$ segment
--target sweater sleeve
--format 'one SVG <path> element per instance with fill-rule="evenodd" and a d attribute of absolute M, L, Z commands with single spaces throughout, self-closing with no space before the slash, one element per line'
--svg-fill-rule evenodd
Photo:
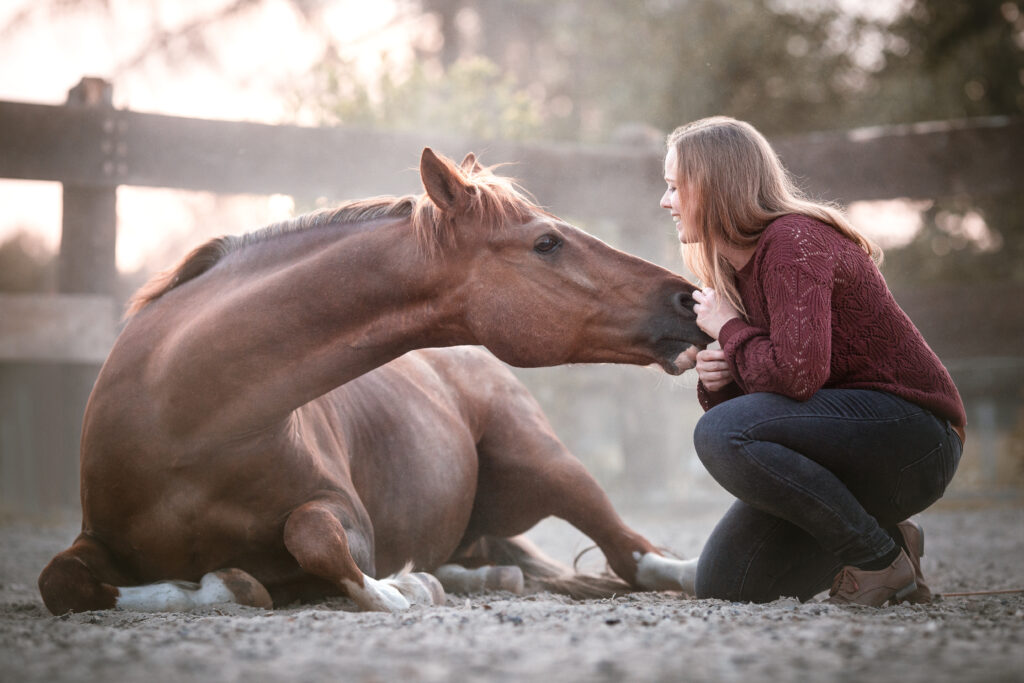
<path fill-rule="evenodd" d="M 833 284 L 834 257 L 829 249 L 812 235 L 798 232 L 768 243 L 761 269 L 759 286 L 764 296 L 768 328 L 758 327 L 737 319 L 730 321 L 721 330 L 719 340 L 736 381 L 745 393 L 764 392 L 778 393 L 798 400 L 808 400 L 829 378 L 831 347 L 831 300 Z"/>
<path fill-rule="evenodd" d="M 697 390 L 698 401 L 705 411 L 709 410 L 719 404 L 743 394 L 743 391 L 738 384 L 734 381 L 716 391 L 712 391 L 706 388 L 702 381 L 698 381 Z"/>

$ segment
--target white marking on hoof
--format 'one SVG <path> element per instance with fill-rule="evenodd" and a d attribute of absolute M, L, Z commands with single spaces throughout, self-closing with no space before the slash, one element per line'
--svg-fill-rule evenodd
<path fill-rule="evenodd" d="M 446 602 L 444 589 L 438 579 L 427 573 L 418 572 L 414 573 L 401 573 L 382 581 L 392 585 L 408 600 L 411 605 L 422 605 L 426 606 L 439 605 L 444 605 Z"/>
<path fill-rule="evenodd" d="M 638 561 L 636 580 L 638 586 L 646 590 L 657 591 L 665 590 L 680 591 L 689 595 L 695 595 L 695 582 L 698 559 L 684 560 L 677 560 L 654 553 L 649 552 L 642 555 L 638 552 L 634 552 L 634 559 Z"/>
<path fill-rule="evenodd" d="M 364 574 L 363 579 L 364 585 L 360 586 L 353 581 L 347 579 L 342 581 L 348 591 L 348 595 L 357 605 L 361 610 L 368 611 L 397 612 L 407 610 L 410 606 L 409 600 L 387 579 L 379 581 Z"/>
<path fill-rule="evenodd" d="M 446 564 L 438 568 L 434 573 L 446 591 L 453 593 L 478 593 L 490 590 L 497 590 L 508 591 L 520 595 L 524 589 L 524 578 L 521 568 L 515 565 L 503 566 L 485 566 L 473 569 L 468 569 L 456 564 Z"/>
<path fill-rule="evenodd" d="M 186 611 L 196 607 L 235 601 L 233 594 L 220 577 L 213 573 L 208 573 L 202 577 L 200 584 L 181 581 L 165 582 L 133 587 L 118 587 L 119 595 L 116 602 L 116 609 L 148 612 L 159 611 Z"/>

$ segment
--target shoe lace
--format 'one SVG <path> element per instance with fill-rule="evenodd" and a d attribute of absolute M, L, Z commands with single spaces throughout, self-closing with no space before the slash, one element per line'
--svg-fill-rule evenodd
<path fill-rule="evenodd" d="M 846 567 L 836 575 L 829 593 L 831 597 L 842 591 L 848 594 L 854 593 L 859 589 L 859 585 L 852 573 Z"/>

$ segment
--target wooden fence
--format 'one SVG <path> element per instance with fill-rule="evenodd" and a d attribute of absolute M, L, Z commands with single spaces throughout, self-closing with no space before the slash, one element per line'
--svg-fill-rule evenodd
<path fill-rule="evenodd" d="M 121 185 L 188 189 L 221 193 L 288 194 L 301 198 L 345 198 L 419 191 L 419 180 L 414 170 L 424 145 L 456 158 L 473 149 L 488 163 L 513 162 L 509 170 L 552 211 L 583 224 L 618 247 L 671 267 L 676 245 L 652 226 L 664 221 L 657 203 L 663 182 L 660 147 L 588 146 L 457 140 L 347 128 L 315 128 L 174 117 L 113 109 L 110 83 L 88 77 L 71 90 L 66 106 L 0 101 L 0 178 L 57 181 L 63 184 L 63 214 L 56 296 L 0 295 L 0 362 L 10 365 L 31 362 L 64 364 L 71 379 L 61 385 L 73 404 L 63 411 L 69 421 L 54 466 L 68 482 L 51 495 L 51 503 L 78 499 L 73 476 L 61 473 L 77 471 L 77 436 L 85 396 L 114 337 L 120 302 L 115 302 L 116 188 Z M 1024 120 L 990 118 L 826 133 L 772 140 L 789 169 L 803 180 L 809 193 L 847 202 L 870 199 L 999 194 L 1024 190 L 1024 172 L 1017 156 L 1024 147 Z M 934 296 L 911 292 L 903 303 L 945 360 L 974 356 L 1001 358 L 1021 356 L 1024 322 L 1018 306 L 1024 288 L 1001 291 L 1007 314 L 967 321 L 962 315 L 972 311 L 967 295 L 952 289 L 939 310 Z M 0 426 L 0 474 L 26 470 L 22 461 L 36 457 L 19 417 L 6 416 Z M 6 412 L 24 413 L 24 400 L 1 404 Z M 9 478 L 2 490 L 8 498 L 24 488 Z M 658 427 L 640 423 L 625 429 L 644 434 Z M 650 380 L 645 377 L 635 391 L 648 397 Z M 966 344 L 963 330 L 984 327 L 988 335 L 970 334 Z M 652 420 L 665 411 L 651 408 Z"/>

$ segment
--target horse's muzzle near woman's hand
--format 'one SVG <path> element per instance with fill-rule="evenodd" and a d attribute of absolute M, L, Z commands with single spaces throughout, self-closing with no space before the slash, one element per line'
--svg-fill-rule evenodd
<path fill-rule="evenodd" d="M 705 349 L 696 354 L 696 369 L 700 380 L 709 391 L 718 391 L 733 381 L 733 377 L 725 357 L 725 352 L 720 349 Z"/>

